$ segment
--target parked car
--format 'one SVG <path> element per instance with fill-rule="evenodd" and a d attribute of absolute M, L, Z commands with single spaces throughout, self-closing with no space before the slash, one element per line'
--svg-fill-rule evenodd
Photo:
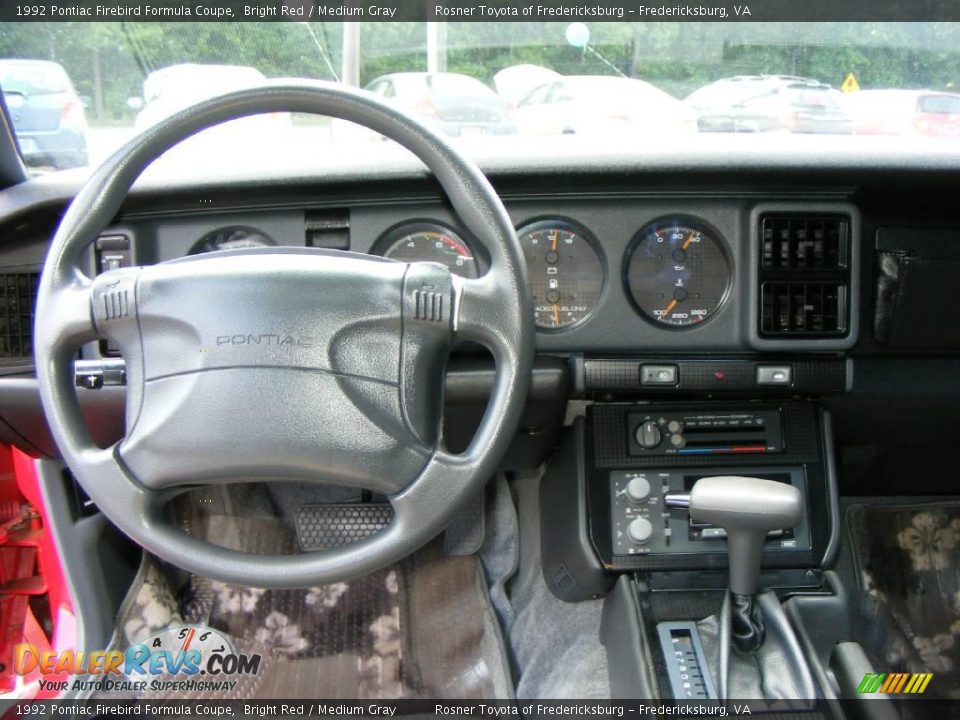
<path fill-rule="evenodd" d="M 551 69 L 537 65 L 527 63 L 507 67 L 497 72 L 493 77 L 493 83 L 497 93 L 508 103 L 508 107 L 512 110 L 528 95 L 539 86 L 562 78 L 561 74 Z"/>
<path fill-rule="evenodd" d="M 63 67 L 52 61 L 20 59 L 0 59 L 0 83 L 12 120 L 24 161 L 30 166 L 47 165 L 60 169 L 87 165 L 88 127 L 82 101 Z"/>
<path fill-rule="evenodd" d="M 936 137 L 960 137 L 960 94 L 923 90 L 879 89 L 854 92 L 845 97 L 845 103 L 853 124 L 853 133 L 866 135 L 916 135 Z"/>
<path fill-rule="evenodd" d="M 461 137 L 479 135 L 508 135 L 516 132 L 516 126 L 507 118 L 507 102 L 482 82 L 466 75 L 451 73 L 406 72 L 383 75 L 370 83 L 364 88 L 450 137 Z"/>
<path fill-rule="evenodd" d="M 699 131 L 704 132 L 760 132 L 783 131 L 798 133 L 846 134 L 851 132 L 850 120 L 843 107 L 843 94 L 829 85 L 813 79 L 791 76 L 741 76 L 718 80 L 691 93 L 685 100 L 696 112 Z"/>
<path fill-rule="evenodd" d="M 264 74 L 253 67 L 186 63 L 166 67 L 151 73 L 144 79 L 143 88 L 142 108 L 135 118 L 134 126 L 136 130 L 141 131 L 186 108 L 217 95 L 258 85 L 266 80 Z M 273 133 L 290 128 L 290 114 L 275 113 L 267 115 L 259 115 L 230 122 L 229 128 L 234 131 L 240 126 L 257 133 Z M 138 104 L 135 97 L 130 104 L 134 107 Z"/>
<path fill-rule="evenodd" d="M 518 105 L 513 115 L 520 133 L 543 135 L 573 134 L 606 137 L 620 134 L 634 136 L 669 133 L 695 133 L 697 129 L 695 115 L 685 104 L 652 84 L 637 79 L 608 76 L 566 76 L 538 87 L 525 97 Z"/>

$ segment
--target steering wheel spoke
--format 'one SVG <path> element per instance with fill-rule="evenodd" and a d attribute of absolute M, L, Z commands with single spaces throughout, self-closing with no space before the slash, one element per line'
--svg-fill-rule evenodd
<path fill-rule="evenodd" d="M 50 320 L 42 325 L 38 325 L 35 333 L 38 356 L 55 352 L 75 353 L 82 344 L 97 338 L 97 331 L 92 312 L 92 286 L 88 279 L 83 278 L 57 288 L 54 292 L 44 294 L 45 305 L 37 310 Z"/>
<path fill-rule="evenodd" d="M 457 278 L 458 282 L 457 305 L 455 323 L 455 332 L 459 338 L 479 343 L 493 352 L 504 342 L 502 319 L 502 288 L 487 275 L 476 279 Z"/>

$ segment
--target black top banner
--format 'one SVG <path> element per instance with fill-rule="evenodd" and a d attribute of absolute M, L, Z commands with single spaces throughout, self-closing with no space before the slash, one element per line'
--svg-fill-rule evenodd
<path fill-rule="evenodd" d="M 689 2 L 674 0 L 419 0 L 59 0 L 3 0 L 0 4 L 0 22 L 103 22 L 120 21 L 245 22 L 282 21 L 305 22 L 344 21 L 367 22 L 488 22 L 492 21 L 591 22 L 822 22 L 905 22 L 960 21 L 960 0 L 741 0 L 704 0 Z"/>

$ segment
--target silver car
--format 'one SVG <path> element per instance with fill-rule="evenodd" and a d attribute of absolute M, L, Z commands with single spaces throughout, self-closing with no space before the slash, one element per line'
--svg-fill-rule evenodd
<path fill-rule="evenodd" d="M 477 135 L 508 135 L 516 132 L 516 127 L 507 117 L 507 103 L 480 80 L 465 75 L 453 73 L 406 72 L 383 75 L 372 82 L 364 88 L 449 136 L 462 137 Z"/>
<path fill-rule="evenodd" d="M 0 86 L 13 123 L 24 161 L 30 166 L 50 166 L 61 169 L 84 166 L 88 163 L 87 146 L 88 128 L 82 101 L 63 67 L 52 61 L 13 59 L 0 59 Z"/>

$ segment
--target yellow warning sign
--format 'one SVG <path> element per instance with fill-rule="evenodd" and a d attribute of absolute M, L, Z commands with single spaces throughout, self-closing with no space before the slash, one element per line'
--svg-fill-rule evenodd
<path fill-rule="evenodd" d="M 861 90 L 853 72 L 849 72 L 841 86 L 841 91 L 845 93 L 851 93 Z"/>

